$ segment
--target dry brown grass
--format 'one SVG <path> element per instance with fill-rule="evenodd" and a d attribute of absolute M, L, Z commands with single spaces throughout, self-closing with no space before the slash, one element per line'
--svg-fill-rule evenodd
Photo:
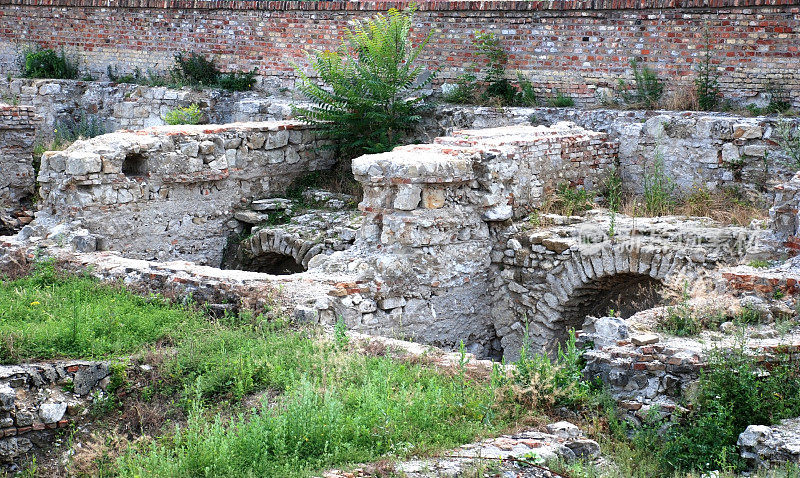
<path fill-rule="evenodd" d="M 724 190 L 720 192 L 712 192 L 704 188 L 696 187 L 691 192 L 676 200 L 675 203 L 666 208 L 665 214 L 701 217 L 708 217 L 719 223 L 727 225 L 747 226 L 754 220 L 765 220 L 768 216 L 768 211 L 766 207 L 761 207 L 734 190 Z M 638 197 L 628 197 L 623 200 L 620 212 L 630 217 L 648 217 L 642 200 Z"/>
<path fill-rule="evenodd" d="M 663 108 L 667 110 L 680 111 L 695 111 L 699 110 L 699 104 L 696 87 L 691 81 L 683 81 L 676 84 L 674 89 L 669 90 L 661 99 L 660 103 Z"/>

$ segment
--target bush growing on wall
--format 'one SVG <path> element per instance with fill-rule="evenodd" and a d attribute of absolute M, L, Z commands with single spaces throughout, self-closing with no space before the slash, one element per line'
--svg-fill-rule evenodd
<path fill-rule="evenodd" d="M 646 66 L 640 68 L 637 60 L 633 59 L 630 63 L 633 73 L 634 84 L 632 89 L 629 89 L 623 80 L 619 79 L 620 94 L 625 104 L 631 107 L 652 109 L 657 106 L 665 88 L 663 83 L 652 69 Z"/>
<path fill-rule="evenodd" d="M 508 56 L 497 37 L 494 33 L 477 31 L 474 35 L 473 43 L 479 55 L 486 59 L 486 67 L 482 78 L 479 82 L 476 74 L 466 73 L 456 78 L 456 85 L 444 94 L 447 102 L 465 104 L 483 104 L 501 106 L 535 106 L 537 101 L 532 83 L 519 72 L 516 81 L 509 80 L 506 76 L 506 67 Z M 472 66 L 477 69 L 477 64 Z"/>
<path fill-rule="evenodd" d="M 184 124 L 193 125 L 199 124 L 202 118 L 202 113 L 199 108 L 199 105 L 194 103 L 187 107 L 181 107 L 173 109 L 167 112 L 164 118 L 167 125 L 180 125 Z"/>
<path fill-rule="evenodd" d="M 308 57 L 319 83 L 295 65 L 300 80 L 297 88 L 314 104 L 307 107 L 293 107 L 294 114 L 300 120 L 313 125 L 337 143 L 342 152 L 349 157 L 365 153 L 387 151 L 399 143 L 401 139 L 420 119 L 420 113 L 428 106 L 420 92 L 432 81 L 434 74 L 423 77 L 423 67 L 414 64 L 430 37 L 430 33 L 416 46 L 412 45 L 409 35 L 415 10 L 413 6 L 404 11 L 390 10 L 387 15 L 379 14 L 369 20 L 357 22 L 345 31 L 345 39 L 337 51 L 315 52 Z"/>
<path fill-rule="evenodd" d="M 213 60 L 196 53 L 182 53 L 175 54 L 175 66 L 169 71 L 172 82 L 180 86 L 184 85 L 206 87 L 216 87 L 233 91 L 244 91 L 251 90 L 255 83 L 256 69 L 246 72 L 240 72 L 222 73 Z"/>
<path fill-rule="evenodd" d="M 44 49 L 38 47 L 23 52 L 20 62 L 23 77 L 30 78 L 76 79 L 79 73 L 77 63 L 73 60 L 67 57 L 64 51 L 57 52 L 51 49 Z"/>

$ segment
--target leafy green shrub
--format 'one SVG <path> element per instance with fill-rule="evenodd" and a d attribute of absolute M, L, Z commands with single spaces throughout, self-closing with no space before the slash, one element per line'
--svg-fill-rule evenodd
<path fill-rule="evenodd" d="M 660 432 L 659 445 L 655 450 L 664 471 L 707 471 L 719 469 L 741 470 L 744 464 L 738 454 L 736 443 L 739 435 L 748 425 L 757 424 L 767 425 L 800 414 L 800 371 L 790 363 L 773 366 L 768 373 L 757 368 L 756 363 L 740 349 L 729 352 L 712 354 L 707 368 L 702 372 L 691 410 L 677 416 L 665 432 Z"/>
<path fill-rule="evenodd" d="M 567 183 L 563 183 L 558 185 L 555 196 L 552 200 L 551 205 L 558 213 L 566 216 L 570 216 L 582 213 L 591 209 L 594 205 L 592 198 L 590 198 L 588 191 L 583 188 L 577 188 Z"/>
<path fill-rule="evenodd" d="M 444 92 L 444 100 L 450 103 L 461 104 L 470 104 L 475 103 L 478 97 L 478 89 L 477 76 L 471 73 L 466 73 L 461 75 L 455 80 L 456 84 L 451 89 Z"/>
<path fill-rule="evenodd" d="M 67 57 L 63 49 L 58 53 L 51 49 L 43 49 L 39 47 L 24 52 L 21 61 L 22 76 L 28 78 L 78 79 L 79 71 L 75 61 Z"/>
<path fill-rule="evenodd" d="M 72 117 L 64 117 L 55 121 L 53 137 L 56 149 L 61 146 L 69 144 L 79 139 L 89 139 L 106 133 L 105 125 L 99 117 L 88 114 L 84 111 L 79 111 L 77 120 Z"/>
<path fill-rule="evenodd" d="M 736 315 L 734 318 L 734 323 L 742 325 L 749 324 L 751 325 L 759 323 L 761 320 L 761 314 L 758 310 L 753 307 L 749 305 L 745 305 Z"/>
<path fill-rule="evenodd" d="M 622 178 L 616 165 L 613 165 L 605 182 L 605 196 L 610 214 L 610 220 L 608 232 L 609 236 L 611 237 L 615 236 L 616 217 L 622 205 Z"/>
<path fill-rule="evenodd" d="M 630 106 L 648 108 L 648 109 L 656 107 L 663 93 L 664 86 L 653 70 L 646 66 L 639 69 L 638 63 L 634 58 L 630 62 L 633 71 L 634 79 L 634 87 L 632 90 L 628 88 L 623 80 L 619 80 L 620 93 L 624 102 Z"/>
<path fill-rule="evenodd" d="M 345 154 L 352 157 L 363 153 L 387 151 L 399 143 L 403 135 L 412 129 L 426 105 L 420 93 L 432 80 L 434 75 L 423 78 L 423 68 L 414 64 L 430 38 L 430 34 L 416 47 L 412 46 L 409 35 L 416 9 L 412 7 L 402 12 L 392 8 L 387 15 L 379 14 L 365 21 L 359 21 L 345 31 L 345 39 L 338 51 L 317 52 L 309 57 L 311 65 L 320 79 L 319 84 L 296 66 L 300 81 L 298 88 L 314 105 L 306 107 L 293 106 L 294 115 L 300 120 L 316 126 L 323 134 L 335 141 Z"/>
<path fill-rule="evenodd" d="M 496 35 L 490 32 L 475 31 L 473 44 L 476 48 L 478 55 L 486 58 L 486 66 L 481 81 L 474 73 L 466 73 L 456 78 L 456 87 L 445 93 L 445 100 L 452 103 L 467 104 L 484 104 L 502 106 L 536 106 L 537 99 L 532 82 L 518 72 L 516 83 L 506 77 L 506 67 L 508 56 Z M 472 66 L 477 69 L 477 64 Z"/>
<path fill-rule="evenodd" d="M 532 409 L 547 408 L 556 405 L 573 404 L 581 401 L 588 397 L 590 389 L 589 384 L 583 380 L 582 370 L 585 364 L 582 357 L 582 353 L 576 346 L 575 330 L 570 330 L 566 341 L 563 347 L 559 344 L 556 358 L 553 362 L 545 353 L 532 353 L 528 331 L 526 326 L 519 360 L 515 362 L 510 390 L 511 400 Z"/>
<path fill-rule="evenodd" d="M 231 91 L 248 91 L 252 89 L 255 83 L 255 78 L 258 70 L 254 69 L 249 72 L 236 72 L 221 74 L 218 78 L 218 87 Z"/>
<path fill-rule="evenodd" d="M 170 110 L 165 114 L 164 121 L 169 125 L 185 125 L 183 124 L 194 125 L 199 124 L 202 118 L 202 113 L 200 110 L 198 105 L 194 103 L 187 107 L 181 107 Z"/>
<path fill-rule="evenodd" d="M 563 94 L 559 91 L 556 91 L 556 96 L 548 100 L 548 105 L 555 107 L 571 107 L 575 104 L 573 98 Z"/>
<path fill-rule="evenodd" d="M 788 158 L 787 164 L 795 168 L 800 168 L 800 126 L 793 124 L 787 120 L 780 120 L 776 127 L 777 141 L 783 152 Z"/>
<path fill-rule="evenodd" d="M 184 52 L 180 52 L 174 55 L 174 66 L 170 72 L 173 81 L 178 84 L 194 86 L 204 86 L 209 87 L 217 85 L 220 72 L 213 60 L 208 60 L 204 56 L 194 52 L 187 54 Z"/>

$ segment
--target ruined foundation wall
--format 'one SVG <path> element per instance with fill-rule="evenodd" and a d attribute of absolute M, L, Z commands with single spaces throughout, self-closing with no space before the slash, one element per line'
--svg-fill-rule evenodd
<path fill-rule="evenodd" d="M 580 336 L 590 346 L 583 356 L 586 361 L 584 375 L 592 379 L 599 378 L 606 384 L 611 395 L 629 415 L 637 420 L 644 421 L 650 409 L 656 407 L 663 417 L 670 414 L 681 405 L 681 399 L 691 392 L 712 354 L 744 346 L 743 351 L 758 364 L 768 369 L 770 365 L 794 363 L 800 358 L 800 338 L 796 335 L 778 338 L 756 339 L 750 338 L 745 342 L 730 336 L 716 339 L 712 346 L 707 341 L 672 337 L 647 333 L 637 333 L 629 328 L 624 320 L 614 317 L 588 317 L 584 325 L 584 335 Z"/>
<path fill-rule="evenodd" d="M 774 117 L 745 117 L 722 113 L 702 112 L 559 108 L 495 108 L 442 104 L 428 115 L 409 137 L 408 142 L 433 142 L 437 137 L 446 136 L 457 130 L 491 128 L 521 124 L 552 124 L 562 121 L 569 121 L 589 130 L 607 133 L 611 139 L 620 142 L 619 165 L 625 191 L 641 193 L 645 168 L 651 168 L 658 151 L 663 158 L 665 167 L 681 191 L 689 192 L 699 187 L 712 191 L 735 189 L 753 197 L 766 196 L 770 201 L 775 187 L 790 178 L 793 173 L 779 145 L 776 127 L 781 120 Z M 171 109 L 197 103 L 206 122 L 220 124 L 238 121 L 269 121 L 290 119 L 292 99 L 285 95 L 266 96 L 258 92 L 227 92 L 219 90 L 174 89 L 102 82 L 87 82 L 72 80 L 46 80 L 14 79 L 10 82 L 0 81 L 0 94 L 35 107 L 35 111 L 43 120 L 37 132 L 38 141 L 47 144 L 58 121 L 68 118 L 79 119 L 82 115 L 97 118 L 108 132 L 120 129 L 136 129 L 164 124 L 163 116 Z"/>
<path fill-rule="evenodd" d="M 38 120 L 33 108 L 29 106 L 13 106 L 0 103 L 0 234 L 22 225 L 19 219 L 21 210 L 26 207 L 30 207 L 31 200 L 34 193 L 35 176 L 33 166 L 33 153 L 34 141 Z"/>
<path fill-rule="evenodd" d="M 359 157 L 353 163 L 354 174 L 364 187 L 364 199 L 359 207 L 366 213 L 357 243 L 346 252 L 312 259 L 309 264 L 309 271 L 355 273 L 351 284 L 342 284 L 336 296 L 315 304 L 323 321 L 334 321 L 340 314 L 351 327 L 374 334 L 408 337 L 424 343 L 453 347 L 463 339 L 469 351 L 481 356 L 501 356 L 504 350 L 490 316 L 494 276 L 490 267 L 495 225 L 527 215 L 531 208 L 542 205 L 546 193 L 562 182 L 571 182 L 592 189 L 601 184 L 615 160 L 617 143 L 607 141 L 606 136 L 564 123 L 551 128 L 527 126 L 456 132 L 450 137 L 438 138 L 434 144 L 398 147 L 391 152 Z"/>
<path fill-rule="evenodd" d="M 239 122 L 287 120 L 291 113 L 288 97 L 265 97 L 263 93 L 249 92 L 234 92 L 212 89 L 205 89 L 153 87 L 131 84 L 90 81 L 15 78 L 10 81 L 0 80 L 0 96 L 12 98 L 21 104 L 32 106 L 42 121 L 37 136 L 38 141 L 49 145 L 58 122 L 77 121 L 83 116 L 86 120 L 98 120 L 106 133 L 122 129 L 139 129 L 166 124 L 163 117 L 172 109 L 197 104 L 203 114 L 203 123 L 220 124 Z"/>
<path fill-rule="evenodd" d="M 0 366 L 0 470 L 19 462 L 25 457 L 38 451 L 52 448 L 57 431 L 67 427 L 81 417 L 91 403 L 90 398 L 93 393 L 102 392 L 109 383 L 109 364 L 104 362 L 68 361 L 62 362 Z"/>
<path fill-rule="evenodd" d="M 678 189 L 687 193 L 699 187 L 712 191 L 731 189 L 741 190 L 752 197 L 767 196 L 771 199 L 775 187 L 789 179 L 796 172 L 787 165 L 788 159 L 778 143 L 779 135 L 776 128 L 782 120 L 775 117 L 745 117 L 722 113 L 679 111 L 663 111 L 561 108 L 494 108 L 444 105 L 438 108 L 432 118 L 426 120 L 423 130 L 449 133 L 453 130 L 494 127 L 517 124 L 552 124 L 562 121 L 569 121 L 589 130 L 607 133 L 610 139 L 620 142 L 619 155 L 620 172 L 626 192 L 641 193 L 646 168 L 652 168 L 657 152 L 661 154 L 666 172 L 674 179 Z M 797 119 L 787 119 L 794 124 L 800 124 Z"/>
<path fill-rule="evenodd" d="M 496 1 L 455 1 L 421 2 L 414 26 L 417 40 L 430 31 L 437 33 L 421 58 L 428 66 L 441 69 L 440 79 L 448 82 L 470 69 L 478 53 L 472 42 L 475 30 L 487 30 L 496 33 L 509 54 L 508 71 L 517 70 L 530 77 L 541 95 L 550 96 L 556 88 L 583 104 L 596 104 L 604 92 L 616 87 L 618 78 L 631 78 L 630 60 L 635 58 L 651 68 L 675 90 L 690 87 L 705 48 L 710 43 L 713 69 L 719 74 L 719 86 L 726 97 L 749 100 L 770 88 L 770 84 L 781 84 L 795 105 L 800 104 L 798 32 L 800 28 L 800 8 L 795 1 L 721 0 L 713 2 L 656 0 L 621 2 L 614 0 L 563 2 Z M 20 47 L 31 42 L 72 52 L 95 77 L 103 77 L 109 64 L 128 72 L 133 68 L 164 70 L 171 66 L 175 52 L 192 51 L 215 56 L 222 68 L 248 71 L 257 67 L 268 82 L 290 87 L 296 79 L 291 62 L 306 63 L 305 49 L 335 50 L 348 23 L 406 3 L 362 1 L 356 2 L 236 2 L 194 1 L 2 0 L 0 28 L 5 33 L 0 45 L 0 63 L 4 72 L 16 70 Z"/>
<path fill-rule="evenodd" d="M 118 132 L 75 143 L 65 151 L 44 153 L 39 178 L 42 200 L 36 223 L 52 226 L 56 223 L 70 223 L 71 230 L 86 229 L 78 248 L 89 251 L 95 248 L 122 251 L 130 257 L 168 259 L 180 258 L 218 266 L 227 238 L 242 231 L 242 226 L 234 217 L 235 209 L 257 199 L 284 192 L 294 178 L 311 171 L 330 169 L 334 160 L 330 150 L 318 149 L 323 144 L 307 126 L 290 122 L 268 122 L 221 125 L 160 127 L 134 132 Z"/>

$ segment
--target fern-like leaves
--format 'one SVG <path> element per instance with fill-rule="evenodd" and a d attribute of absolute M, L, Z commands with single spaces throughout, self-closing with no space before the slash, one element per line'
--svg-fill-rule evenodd
<path fill-rule="evenodd" d="M 430 33 L 416 47 L 411 44 L 410 35 L 415 7 L 401 11 L 394 9 L 364 21 L 358 21 L 345 31 L 345 39 L 337 51 L 320 51 L 309 54 L 309 62 L 316 75 L 312 78 L 295 65 L 300 80 L 297 88 L 311 101 L 311 106 L 293 107 L 295 117 L 302 121 L 315 125 L 324 135 L 335 142 L 343 154 L 351 157 L 365 153 L 386 151 L 398 144 L 420 119 L 420 114 L 427 106 L 419 92 L 427 87 L 434 78 L 433 73 L 423 78 L 424 68 L 414 64 L 430 39 Z"/>

